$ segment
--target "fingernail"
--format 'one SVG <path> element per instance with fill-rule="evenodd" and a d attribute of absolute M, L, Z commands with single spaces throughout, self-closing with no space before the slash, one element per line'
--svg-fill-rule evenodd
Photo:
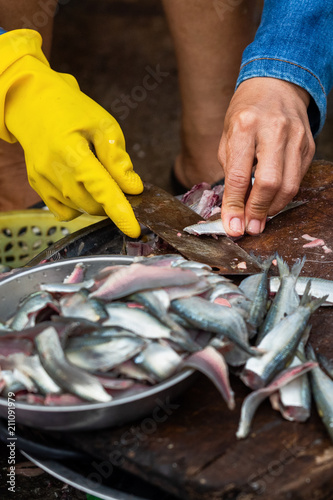
<path fill-rule="evenodd" d="M 247 227 L 247 231 L 252 234 L 260 234 L 261 230 L 261 221 L 255 219 L 250 221 Z"/>
<path fill-rule="evenodd" d="M 234 232 L 243 234 L 244 231 L 241 219 L 235 217 L 231 219 L 229 225 L 230 229 Z"/>

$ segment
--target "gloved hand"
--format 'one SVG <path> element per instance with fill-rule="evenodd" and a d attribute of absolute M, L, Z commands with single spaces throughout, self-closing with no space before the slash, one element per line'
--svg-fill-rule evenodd
<path fill-rule="evenodd" d="M 140 227 L 128 202 L 123 193 L 138 194 L 143 190 L 141 179 L 134 171 L 130 158 L 126 152 L 123 134 L 116 120 L 99 105 L 81 92 L 74 77 L 56 72 L 51 69 L 41 49 L 41 36 L 33 30 L 17 30 L 0 35 L 0 137 L 9 142 L 19 141 L 25 152 L 27 171 L 30 184 L 38 193 L 49 208 L 59 220 L 70 220 L 84 212 L 95 215 L 108 215 L 121 230 L 130 237 L 139 237 Z"/>

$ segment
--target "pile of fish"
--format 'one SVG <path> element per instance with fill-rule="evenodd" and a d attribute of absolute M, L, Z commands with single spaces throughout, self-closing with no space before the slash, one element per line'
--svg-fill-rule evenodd
<path fill-rule="evenodd" d="M 273 256 L 261 263 L 262 272 L 244 279 L 239 286 L 222 276 L 213 273 L 209 266 L 184 259 L 179 255 L 169 255 L 135 258 L 132 264 L 107 266 L 89 279 L 85 277 L 85 263 L 77 264 L 70 275 L 61 283 L 40 284 L 40 290 L 22 299 L 14 316 L 0 324 L 0 394 L 5 398 L 8 392 L 16 393 L 16 401 L 40 405 L 72 405 L 90 402 L 105 402 L 139 393 L 185 369 L 193 368 L 202 372 L 212 380 L 231 410 L 235 408 L 235 401 L 229 378 L 229 369 L 234 371 L 252 391 L 243 402 L 237 438 L 245 438 L 249 433 L 253 415 L 263 399 L 270 396 L 273 407 L 289 420 L 304 421 L 310 416 L 311 388 L 321 417 L 333 440 L 333 379 L 328 360 L 320 359 L 321 368 L 314 352 L 307 342 L 310 330 L 309 321 L 311 314 L 322 305 L 329 305 L 332 301 L 332 282 L 319 280 L 313 294 L 309 278 L 304 286 L 298 277 L 305 259 L 296 261 L 291 270 L 279 255 L 274 262 L 279 268 L 279 279 L 271 278 L 276 292 L 272 298 L 268 273 L 273 261 Z M 302 284 L 301 298 L 298 283 Z"/>

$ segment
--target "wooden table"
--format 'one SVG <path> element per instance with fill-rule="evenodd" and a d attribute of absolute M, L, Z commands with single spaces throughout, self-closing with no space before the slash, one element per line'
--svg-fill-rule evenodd
<path fill-rule="evenodd" d="M 211 383 L 200 374 L 189 390 L 177 401 L 156 401 L 156 409 L 144 419 L 122 427 L 95 432 L 69 434 L 68 439 L 74 446 L 88 452 L 95 458 L 95 471 L 103 475 L 115 464 L 183 499 L 196 500 L 230 499 L 244 500 L 321 499 L 333 499 L 333 447 L 314 407 L 310 419 L 305 423 L 293 423 L 283 420 L 279 413 L 273 411 L 268 401 L 261 405 L 254 419 L 250 436 L 244 440 L 237 440 L 235 436 L 239 418 L 241 403 L 249 391 L 236 376 L 231 375 L 231 384 L 236 396 L 236 410 L 229 411 L 221 397 Z M 276 218 L 269 223 L 264 233 L 258 237 L 245 237 L 237 242 L 241 247 L 258 255 L 267 256 L 277 251 L 291 264 L 299 257 L 306 255 L 307 260 L 301 274 L 333 279 L 333 253 L 325 253 L 321 247 L 304 250 L 304 234 L 324 239 L 327 246 L 333 248 L 332 224 L 333 216 L 333 165 L 326 162 L 315 162 L 303 182 L 298 198 L 308 203 Z M 311 319 L 312 326 L 311 341 L 314 346 L 333 359 L 332 325 L 333 308 L 321 308 Z"/>

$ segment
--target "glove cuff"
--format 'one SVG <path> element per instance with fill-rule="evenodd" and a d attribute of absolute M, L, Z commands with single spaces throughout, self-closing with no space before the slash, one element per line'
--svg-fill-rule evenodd
<path fill-rule="evenodd" d="M 19 59 L 27 55 L 31 55 L 33 56 L 48 66 L 49 66 L 48 61 L 43 53 L 41 48 L 42 44 L 42 36 L 36 31 L 28 29 L 18 29 L 20 30 L 15 30 L 2 34 L 0 40 L 0 50 L 1 54 L 0 67 L 0 75 L 11 65 Z"/>
<path fill-rule="evenodd" d="M 43 53 L 41 48 L 42 44 L 42 36 L 36 31 L 28 29 L 20 29 L 1 34 L 0 40 L 0 51 L 1 55 L 0 62 L 0 138 L 8 142 L 16 142 L 16 138 L 9 132 L 5 124 L 5 107 L 6 97 L 8 90 L 8 83 L 5 77 L 6 70 L 15 64 L 19 60 L 28 55 L 33 57 L 49 67 L 49 62 Z"/>

